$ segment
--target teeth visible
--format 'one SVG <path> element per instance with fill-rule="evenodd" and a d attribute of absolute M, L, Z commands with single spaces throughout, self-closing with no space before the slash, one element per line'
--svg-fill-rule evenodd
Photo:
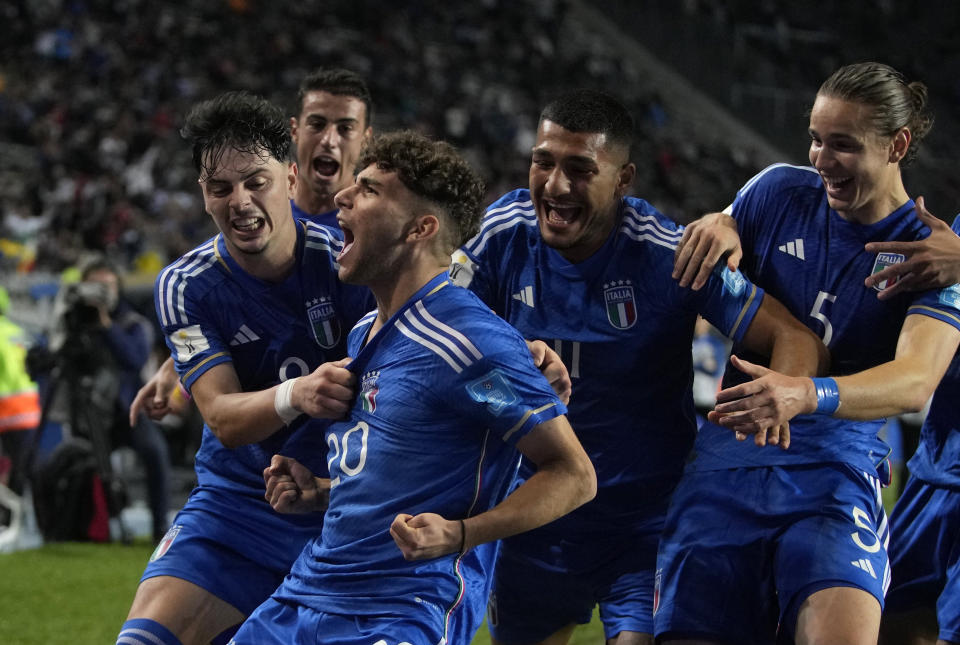
<path fill-rule="evenodd" d="M 841 178 L 836 178 L 824 177 L 824 181 L 827 183 L 828 187 L 834 188 L 839 187 L 847 183 L 852 179 L 851 177 Z"/>
<path fill-rule="evenodd" d="M 248 231 L 252 231 L 260 228 L 263 224 L 263 219 L 256 217 L 249 217 L 247 218 L 238 219 L 233 222 L 233 227 L 239 230 Z"/>
<path fill-rule="evenodd" d="M 560 205 L 547 202 L 548 212 L 548 217 L 550 220 L 566 222 L 570 221 L 575 218 L 578 211 L 578 206 Z"/>

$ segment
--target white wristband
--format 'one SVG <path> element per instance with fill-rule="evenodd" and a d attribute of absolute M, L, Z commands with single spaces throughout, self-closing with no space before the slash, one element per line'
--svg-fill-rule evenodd
<path fill-rule="evenodd" d="M 281 383 L 276 389 L 274 404 L 276 412 L 285 425 L 289 425 L 293 421 L 299 417 L 302 413 L 293 406 L 291 401 L 293 385 L 299 377 L 295 377 Z"/>

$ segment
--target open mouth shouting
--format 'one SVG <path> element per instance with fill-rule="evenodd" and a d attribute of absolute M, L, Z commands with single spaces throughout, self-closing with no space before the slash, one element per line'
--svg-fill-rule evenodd
<path fill-rule="evenodd" d="M 344 227 L 342 220 L 338 221 L 344 236 L 344 245 L 337 257 L 337 262 L 340 263 L 349 252 L 353 245 L 354 241 L 354 236 L 352 232 L 349 228 Z"/>
<path fill-rule="evenodd" d="M 319 155 L 312 160 L 312 168 L 314 172 L 323 178 L 328 179 L 334 178 L 339 172 L 341 165 L 337 160 L 330 156 L 326 155 Z"/>
<path fill-rule="evenodd" d="M 568 227 L 577 220 L 581 211 L 580 207 L 576 205 L 566 204 L 549 200 L 544 200 L 544 207 L 546 223 L 552 228 L 563 229 Z"/>
<path fill-rule="evenodd" d="M 231 221 L 231 228 L 243 236 L 253 236 L 259 233 L 266 225 L 266 221 L 263 217 L 255 215 L 237 217 Z"/>

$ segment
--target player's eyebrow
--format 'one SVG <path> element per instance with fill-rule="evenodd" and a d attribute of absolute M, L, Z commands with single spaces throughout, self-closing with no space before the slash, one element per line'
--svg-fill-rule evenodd
<path fill-rule="evenodd" d="M 215 175 L 214 175 L 198 179 L 198 183 L 204 183 L 209 184 L 213 183 L 222 184 L 228 184 L 233 183 L 233 179 Z M 268 169 L 260 167 L 262 168 L 255 168 L 248 172 L 240 175 L 239 182 L 244 182 L 254 176 L 268 172 Z"/>
<path fill-rule="evenodd" d="M 371 178 L 367 176 L 361 176 L 356 180 L 360 185 L 366 188 L 376 188 L 382 186 L 382 183 Z"/>

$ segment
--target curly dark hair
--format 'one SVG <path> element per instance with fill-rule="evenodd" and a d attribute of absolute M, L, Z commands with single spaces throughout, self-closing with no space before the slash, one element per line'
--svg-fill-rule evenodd
<path fill-rule="evenodd" d="M 405 187 L 437 208 L 447 216 L 452 226 L 445 238 L 451 252 L 463 244 L 478 232 L 483 213 L 484 183 L 470 166 L 449 143 L 433 140 L 412 131 L 400 131 L 375 137 L 364 147 L 357 165 L 358 172 L 373 164 L 382 171 L 395 172 Z"/>
<path fill-rule="evenodd" d="M 318 68 L 303 78 L 299 86 L 296 105 L 294 107 L 294 114 L 299 115 L 303 108 L 304 99 L 310 91 L 321 91 L 337 96 L 347 96 L 356 98 L 363 102 L 365 107 L 365 127 L 371 124 L 374 108 L 371 94 L 367 85 L 361 76 L 349 70 L 337 68 L 328 69 Z"/>
<path fill-rule="evenodd" d="M 194 164 L 202 180 L 208 178 L 216 169 L 224 153 L 229 150 L 256 154 L 264 159 L 272 157 L 283 163 L 290 161 L 291 139 L 288 122 L 282 111 L 267 100 L 243 91 L 233 91 L 224 93 L 213 99 L 199 103 L 191 109 L 180 132 L 181 136 L 192 145 Z"/>

